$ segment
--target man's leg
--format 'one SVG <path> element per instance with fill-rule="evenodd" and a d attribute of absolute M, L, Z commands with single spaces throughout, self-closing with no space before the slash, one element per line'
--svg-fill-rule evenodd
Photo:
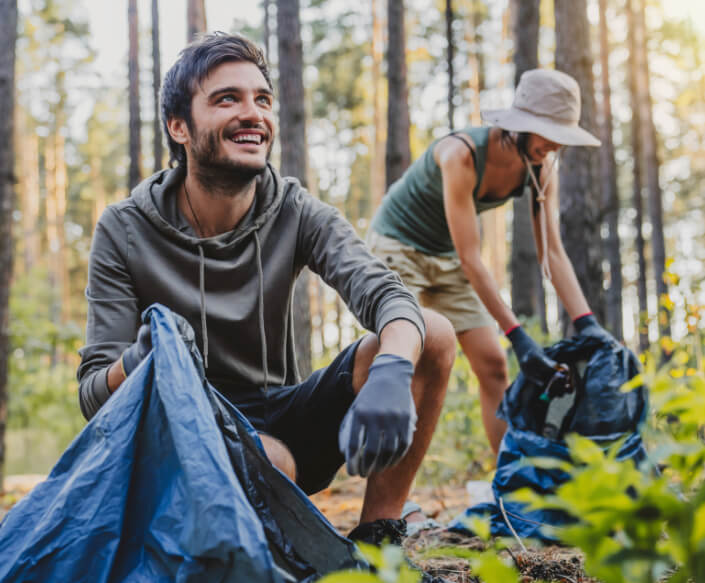
<path fill-rule="evenodd" d="M 463 351 L 469 361 L 473 371 L 478 378 L 481 409 L 484 427 L 493 451 L 497 454 L 501 440 L 506 430 L 506 423 L 496 417 L 496 412 L 509 384 L 506 357 L 499 343 L 495 326 L 486 326 L 460 332 L 457 336 Z"/>
<path fill-rule="evenodd" d="M 397 465 L 370 476 L 367 485 L 360 522 L 370 522 L 383 518 L 399 518 L 404 503 L 408 496 L 413 480 L 430 443 L 442 406 L 450 372 L 455 356 L 455 339 L 452 327 L 445 318 L 430 310 L 423 310 L 427 331 L 423 351 L 416 366 L 412 382 L 412 392 L 416 406 L 418 419 L 412 444 L 406 455 Z M 357 395 L 367 378 L 369 367 L 378 351 L 378 344 L 375 335 L 368 335 L 362 341 L 356 353 L 353 374 L 353 388 Z"/>
<path fill-rule="evenodd" d="M 293 455 L 286 445 L 282 441 L 267 434 L 261 433 L 258 434 L 264 448 L 266 456 L 272 464 L 289 477 L 294 482 L 296 482 L 297 473 L 296 468 L 296 464 Z"/>

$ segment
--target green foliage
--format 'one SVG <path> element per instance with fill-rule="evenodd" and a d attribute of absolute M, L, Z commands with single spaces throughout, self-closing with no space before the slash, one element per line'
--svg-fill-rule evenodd
<path fill-rule="evenodd" d="M 321 579 L 319 583 L 418 583 L 421 578 L 420 572 L 411 568 L 405 557 L 403 549 L 399 546 L 389 545 L 378 547 L 358 542 L 359 556 L 374 569 L 374 573 L 352 570 L 340 572 L 328 575 Z"/>
<path fill-rule="evenodd" d="M 9 404 L 8 429 L 36 429 L 51 433 L 58 442 L 65 444 L 80 430 L 84 423 L 79 410 L 75 375 L 76 367 L 76 352 L 82 341 L 82 333 L 76 324 L 71 322 L 57 322 L 56 309 L 58 292 L 52 288 L 45 269 L 39 268 L 15 280 L 10 299 L 10 334 L 11 352 L 9 378 Z"/>

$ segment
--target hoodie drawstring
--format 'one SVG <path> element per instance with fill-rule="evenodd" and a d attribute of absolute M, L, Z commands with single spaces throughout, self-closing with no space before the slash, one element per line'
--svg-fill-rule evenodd
<path fill-rule="evenodd" d="M 255 229 L 254 235 L 256 251 L 258 278 L 258 302 L 259 322 L 261 342 L 262 365 L 264 376 L 264 391 L 267 391 L 268 381 L 268 370 L 267 347 L 265 327 L 264 316 L 264 289 L 263 272 L 261 254 L 261 247 L 257 231 Z"/>
<path fill-rule="evenodd" d="M 199 266 L 199 279 L 200 301 L 201 322 L 204 352 L 204 366 L 206 370 L 208 367 L 208 341 L 206 315 L 205 304 L 205 259 L 202 245 L 198 245 L 200 259 Z"/>
<path fill-rule="evenodd" d="M 535 175 L 531 164 L 525 155 L 524 160 L 530 176 L 536 190 L 536 200 L 539 204 L 539 225 L 542 251 L 541 270 L 544 277 L 550 281 L 552 280 L 549 263 L 549 257 L 547 241 L 547 213 L 545 205 L 546 198 L 545 193 L 553 178 L 554 174 L 554 169 L 560 156 L 560 152 L 555 155 L 551 165 L 546 183 L 541 187 Z M 529 207 L 531 212 L 531 203 Z"/>

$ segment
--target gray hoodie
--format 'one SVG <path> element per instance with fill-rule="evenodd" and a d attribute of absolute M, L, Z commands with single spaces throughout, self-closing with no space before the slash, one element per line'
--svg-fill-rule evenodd
<path fill-rule="evenodd" d="M 288 385 L 299 381 L 295 358 L 292 307 L 294 283 L 303 266 L 307 266 L 338 292 L 362 326 L 377 333 L 393 319 L 407 319 L 417 326 L 423 338 L 425 330 L 418 304 L 396 275 L 370 253 L 349 224 L 336 209 L 312 197 L 294 178 L 282 178 L 270 165 L 258 179 L 254 203 L 234 230 L 211 238 L 199 239 L 178 209 L 176 195 L 185 175 L 180 168 L 161 171 L 139 184 L 128 199 L 107 207 L 97 224 L 91 248 L 87 288 L 88 310 L 86 344 L 79 352 L 82 360 L 78 370 L 80 406 L 85 417 L 90 419 L 110 395 L 107 385 L 108 368 L 135 339 L 141 312 L 154 302 L 160 302 L 187 319 L 192 325 L 206 364 L 207 379 L 237 405 L 238 396 L 269 385 Z"/>

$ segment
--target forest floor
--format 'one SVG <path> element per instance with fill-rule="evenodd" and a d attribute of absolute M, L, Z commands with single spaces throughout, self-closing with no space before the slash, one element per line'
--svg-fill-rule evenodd
<path fill-rule="evenodd" d="M 507 556 L 512 558 L 522 575 L 522 583 L 543 581 L 551 583 L 598 583 L 595 579 L 587 577 L 582 568 L 582 556 L 573 549 L 555 546 L 538 547 L 525 542 L 529 550 L 523 553 L 518 546 L 511 548 Z M 467 560 L 452 557 L 434 558 L 423 558 L 422 554 L 431 549 L 442 547 L 452 547 L 483 551 L 484 543 L 479 538 L 466 536 L 441 529 L 429 529 L 408 537 L 405 542 L 407 553 L 416 563 L 433 575 L 440 576 L 454 583 L 474 583 L 478 580 L 470 574 Z M 357 525 L 363 497 L 365 481 L 359 478 L 337 478 L 329 488 L 313 496 L 312 501 L 338 530 L 345 534 Z M 413 498 L 424 510 L 425 514 L 445 525 L 468 506 L 468 495 L 463 485 L 455 486 L 445 485 L 436 487 L 419 487 L 414 489 Z M 0 493 L 0 521 L 14 504 L 31 490 L 45 476 L 37 475 L 8 476 L 5 481 L 5 490 Z"/>
<path fill-rule="evenodd" d="M 582 555 L 574 549 L 557 546 L 537 546 L 529 541 L 523 541 L 529 551 L 523 552 L 517 543 L 506 555 L 520 571 L 522 583 L 543 581 L 551 583 L 599 583 L 584 573 Z M 453 557 L 433 558 L 422 558 L 423 553 L 432 549 L 452 547 L 482 551 L 486 544 L 480 539 L 440 529 L 429 529 L 407 538 L 404 545 L 412 560 L 433 575 L 442 577 L 454 583 L 474 583 L 479 581 L 470 574 L 467 560 Z M 329 488 L 313 496 L 312 500 L 333 525 L 343 533 L 347 533 L 357 525 L 364 491 L 364 480 L 357 478 L 337 479 Z M 426 515 L 443 524 L 447 524 L 468 506 L 468 495 L 464 486 L 445 485 L 436 487 L 418 487 L 414 489 L 412 499 L 422 507 Z"/>

